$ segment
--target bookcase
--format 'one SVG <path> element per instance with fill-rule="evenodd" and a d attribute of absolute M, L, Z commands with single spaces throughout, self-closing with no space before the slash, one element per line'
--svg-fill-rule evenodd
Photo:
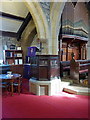
<path fill-rule="evenodd" d="M 21 50 L 4 50 L 4 59 L 6 64 L 16 65 L 20 65 L 23 64 L 24 61 L 23 56 L 23 51 Z"/>

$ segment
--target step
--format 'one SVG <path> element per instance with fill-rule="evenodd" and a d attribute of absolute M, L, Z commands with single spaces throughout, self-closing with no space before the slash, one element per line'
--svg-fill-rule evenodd
<path fill-rule="evenodd" d="M 68 87 L 64 87 L 63 90 L 64 91 L 72 94 L 83 95 L 90 95 L 90 88 L 86 87 L 82 87 L 74 86 L 66 86 Z"/>
<path fill-rule="evenodd" d="M 70 84 L 70 82 L 61 81 L 61 85 L 64 86 L 69 86 Z"/>
<path fill-rule="evenodd" d="M 67 82 L 61 81 L 60 86 L 60 91 L 63 91 L 63 87 L 64 88 L 70 85 L 70 82 Z"/>

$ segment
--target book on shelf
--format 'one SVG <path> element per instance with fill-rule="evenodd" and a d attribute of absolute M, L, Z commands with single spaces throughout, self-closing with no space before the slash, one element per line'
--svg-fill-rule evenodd
<path fill-rule="evenodd" d="M 6 53 L 6 57 L 13 57 L 13 52 L 11 52 L 7 51 Z"/>
<path fill-rule="evenodd" d="M 21 50 L 21 47 L 17 47 L 17 50 Z"/>
<path fill-rule="evenodd" d="M 10 57 L 13 57 L 13 52 L 10 52 Z"/>
<path fill-rule="evenodd" d="M 23 63 L 22 59 L 19 59 L 19 64 L 23 64 Z"/>
<path fill-rule="evenodd" d="M 15 65 L 18 65 L 18 59 L 15 59 Z"/>
<path fill-rule="evenodd" d="M 10 57 L 10 52 L 7 52 L 5 53 L 6 57 Z"/>
<path fill-rule="evenodd" d="M 17 57 L 22 57 L 22 54 L 21 53 L 17 53 Z"/>

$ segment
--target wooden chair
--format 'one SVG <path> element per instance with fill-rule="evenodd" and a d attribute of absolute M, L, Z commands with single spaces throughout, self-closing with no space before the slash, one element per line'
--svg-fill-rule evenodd
<path fill-rule="evenodd" d="M 4 81 L 3 80 L 0 84 L 0 89 L 2 89 L 2 95 L 6 95 L 4 94 L 8 95 L 8 93 L 9 83 Z"/>
<path fill-rule="evenodd" d="M 14 92 L 18 92 L 20 95 L 20 93 L 22 90 L 22 77 L 20 77 L 16 79 L 15 80 L 13 84 L 14 88 Z"/>

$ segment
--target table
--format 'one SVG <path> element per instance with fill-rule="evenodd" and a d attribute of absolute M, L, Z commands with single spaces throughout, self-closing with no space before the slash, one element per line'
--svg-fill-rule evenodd
<path fill-rule="evenodd" d="M 4 80 L 11 83 L 11 94 L 13 97 L 13 92 L 14 92 L 13 88 L 13 84 L 16 79 L 18 79 L 18 91 L 20 95 L 20 79 L 21 75 L 19 74 L 14 74 L 16 73 L 12 74 L 0 74 L 0 80 L 4 81 L 2 80 Z"/>

